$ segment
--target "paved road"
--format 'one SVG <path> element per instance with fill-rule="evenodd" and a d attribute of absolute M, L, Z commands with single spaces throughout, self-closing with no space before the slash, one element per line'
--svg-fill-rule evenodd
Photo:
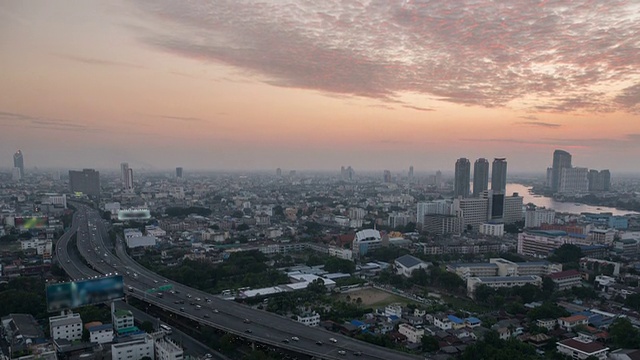
<path fill-rule="evenodd" d="M 137 297 L 169 311 L 230 333 L 263 343 L 324 359 L 375 359 L 392 360 L 419 359 L 423 357 L 406 354 L 370 344 L 316 327 L 308 327 L 285 317 L 259 310 L 231 301 L 223 300 L 212 295 L 171 281 L 158 275 L 142 266 L 128 256 L 120 238 L 115 247 L 110 243 L 106 225 L 97 212 L 83 204 L 75 203 L 88 226 L 79 228 L 78 245 L 81 254 L 93 268 L 104 274 L 118 273 L 123 275 L 126 287 L 131 287 L 133 291 L 128 294 Z M 161 299 L 147 291 L 170 283 L 175 293 L 165 292 Z"/>

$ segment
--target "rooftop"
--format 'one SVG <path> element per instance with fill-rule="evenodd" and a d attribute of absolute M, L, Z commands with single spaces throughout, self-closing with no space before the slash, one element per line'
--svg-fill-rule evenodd
<path fill-rule="evenodd" d="M 404 267 L 409 268 L 416 266 L 422 263 L 425 263 L 420 259 L 415 257 L 407 254 L 400 257 L 395 260 L 396 263 L 398 263 Z"/>
<path fill-rule="evenodd" d="M 577 338 L 570 339 L 564 340 L 557 343 L 566 347 L 577 350 L 586 354 L 591 354 L 596 353 L 600 351 L 608 349 L 604 347 L 604 346 L 597 342 L 588 342 L 582 341 Z"/>

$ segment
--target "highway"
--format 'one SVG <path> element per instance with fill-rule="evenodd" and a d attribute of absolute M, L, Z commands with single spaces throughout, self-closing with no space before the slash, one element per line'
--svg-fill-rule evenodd
<path fill-rule="evenodd" d="M 370 344 L 316 327 L 309 327 L 282 316 L 259 310 L 231 301 L 224 300 L 207 293 L 170 281 L 145 268 L 129 257 L 121 240 L 114 246 L 110 242 L 106 224 L 97 211 L 81 203 L 74 203 L 78 210 L 79 218 L 83 223 L 76 227 L 78 234 L 77 246 L 80 253 L 95 270 L 106 275 L 116 273 L 123 275 L 126 289 L 131 286 L 134 291 L 127 291 L 128 295 L 136 297 L 169 311 L 235 335 L 265 344 L 324 359 L 378 359 L 391 360 L 420 359 L 421 357 L 402 353 Z M 164 285 L 172 285 L 172 292 L 165 291 L 162 299 L 147 291 Z M 67 258 L 74 263 L 77 259 Z"/>

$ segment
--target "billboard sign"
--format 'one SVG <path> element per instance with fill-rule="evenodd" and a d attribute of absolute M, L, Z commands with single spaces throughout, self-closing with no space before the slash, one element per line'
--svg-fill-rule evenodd
<path fill-rule="evenodd" d="M 95 279 L 49 285 L 46 289 L 47 307 L 48 311 L 52 312 L 116 300 L 124 297 L 124 288 L 123 277 L 119 275 Z"/>
<path fill-rule="evenodd" d="M 48 227 L 48 217 L 44 216 L 40 217 L 41 216 L 34 216 L 30 217 L 15 217 L 15 227 L 22 229 L 42 229 Z"/>
<path fill-rule="evenodd" d="M 146 220 L 151 218 L 151 215 L 149 209 L 130 209 L 126 210 L 118 210 L 118 221 L 137 220 Z"/>

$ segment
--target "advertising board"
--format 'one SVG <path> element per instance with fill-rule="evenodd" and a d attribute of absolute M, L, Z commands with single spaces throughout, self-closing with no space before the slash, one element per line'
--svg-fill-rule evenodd
<path fill-rule="evenodd" d="M 119 275 L 109 277 L 49 285 L 46 289 L 47 307 L 49 313 L 66 309 L 71 309 L 88 305 L 106 302 L 116 300 L 124 297 L 124 288 L 123 277 Z"/>

